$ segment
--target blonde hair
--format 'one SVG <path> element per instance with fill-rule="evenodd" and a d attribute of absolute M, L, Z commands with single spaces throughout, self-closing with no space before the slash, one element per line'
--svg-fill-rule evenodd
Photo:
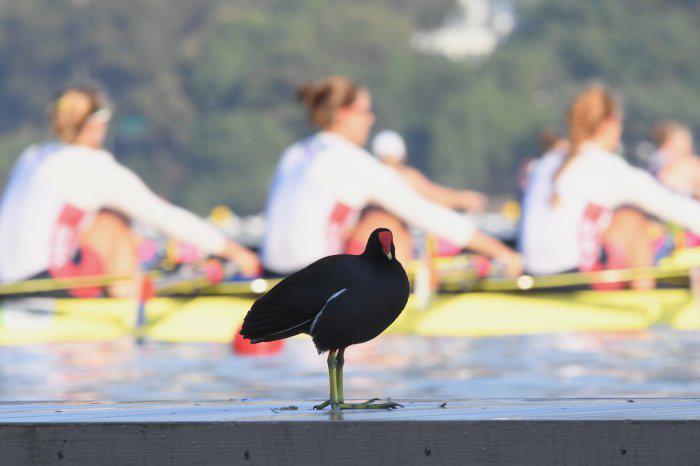
<path fill-rule="evenodd" d="M 352 105 L 355 101 L 362 88 L 354 82 L 345 77 L 337 76 L 332 76 L 314 83 L 307 83 L 300 86 L 297 92 L 298 100 L 309 110 L 309 120 L 315 125 L 320 128 L 326 128 L 334 122 L 338 110 Z"/>
<path fill-rule="evenodd" d="M 52 129 L 56 137 L 60 140 L 67 143 L 71 143 L 75 141 L 90 116 L 99 110 L 107 106 L 107 100 L 105 95 L 97 90 L 85 87 L 71 87 L 61 92 L 53 103 L 50 114 Z"/>
<path fill-rule="evenodd" d="M 570 147 L 553 178 L 554 185 L 570 163 L 578 154 L 584 142 L 592 137 L 604 121 L 620 113 L 620 105 L 612 92 L 607 86 L 600 84 L 593 84 L 575 98 L 570 108 L 568 116 L 569 138 Z M 556 204 L 558 200 L 555 189 L 552 198 L 552 203 Z"/>
<path fill-rule="evenodd" d="M 660 147 L 664 145 L 671 137 L 680 132 L 691 133 L 691 131 L 689 127 L 677 121 L 671 120 L 666 120 L 655 125 L 653 132 L 653 137 L 657 146 Z"/>

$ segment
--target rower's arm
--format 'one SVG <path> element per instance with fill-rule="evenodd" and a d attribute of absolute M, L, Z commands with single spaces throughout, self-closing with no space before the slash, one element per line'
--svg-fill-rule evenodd
<path fill-rule="evenodd" d="M 402 169 L 401 173 L 406 181 L 421 195 L 434 202 L 452 208 L 458 207 L 456 200 L 457 196 L 454 190 L 440 186 L 430 180 L 418 170 L 408 167 Z"/>
<path fill-rule="evenodd" d="M 617 193 L 619 200 L 619 204 L 632 204 L 651 214 L 664 220 L 679 224 L 690 229 L 697 234 L 700 234 L 700 203 L 687 196 L 678 194 L 665 187 L 645 171 L 625 164 L 624 169 L 619 169 L 619 173 L 612 178 L 616 181 L 610 185 Z"/>
<path fill-rule="evenodd" d="M 154 194 L 137 175 L 127 168 L 115 163 L 105 181 L 100 188 L 103 204 L 127 215 L 132 218 L 155 228 L 168 236 L 195 245 L 203 254 L 220 254 L 225 248 L 226 240 L 223 234 L 213 226 L 194 214 L 184 209 L 171 204 Z"/>
<path fill-rule="evenodd" d="M 692 194 L 695 199 L 700 199 L 700 160 L 697 156 L 693 156 L 691 167 L 692 167 Z"/>
<path fill-rule="evenodd" d="M 481 210 L 486 197 L 476 191 L 458 190 L 445 187 L 433 182 L 427 177 L 415 168 L 409 167 L 401 168 L 401 173 L 404 178 L 417 192 L 433 202 L 440 204 L 453 209 L 462 210 Z"/>
<path fill-rule="evenodd" d="M 393 170 L 379 165 L 376 171 L 372 171 L 370 166 L 364 175 L 369 176 L 372 191 L 370 196 L 372 200 L 405 221 L 439 237 L 444 238 L 459 246 L 468 247 L 477 252 L 505 263 L 508 275 L 515 276 L 522 272 L 523 265 L 520 256 L 498 240 L 478 231 L 472 221 L 466 216 L 435 203 L 431 202 L 412 189 L 404 179 Z"/>
<path fill-rule="evenodd" d="M 370 190 L 369 195 L 370 199 L 405 221 L 428 232 L 446 239 L 459 246 L 466 246 L 470 241 L 476 229 L 472 221 L 465 215 L 459 214 L 448 208 L 428 200 L 412 188 L 397 172 L 378 163 L 366 166 L 363 175 L 368 179 Z"/>

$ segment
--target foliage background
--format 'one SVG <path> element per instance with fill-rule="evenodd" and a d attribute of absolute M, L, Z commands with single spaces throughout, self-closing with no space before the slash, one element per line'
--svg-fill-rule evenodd
<path fill-rule="evenodd" d="M 109 146 L 123 162 L 137 170 L 156 191 L 203 214 L 215 203 L 226 203 L 242 214 L 261 210 L 272 171 L 282 148 L 311 131 L 294 99 L 296 85 L 331 73 L 348 75 L 373 90 L 378 118 L 377 128 L 395 128 L 407 136 L 411 162 L 446 184 L 478 188 L 491 193 L 513 193 L 515 174 L 522 159 L 537 153 L 536 132 L 546 124 L 563 131 L 564 108 L 575 90 L 592 79 L 604 79 L 625 97 L 627 128 L 625 139 L 629 156 L 657 119 L 672 117 L 684 120 L 697 129 L 700 118 L 700 5 L 691 0 L 516 0 L 517 29 L 493 55 L 479 62 L 455 62 L 417 52 L 410 47 L 410 35 L 417 30 L 437 27 L 456 6 L 450 0 L 0 0 L 0 184 L 24 145 L 48 137 L 45 108 L 57 89 L 69 81 L 95 79 L 110 91 L 117 109 Z"/>

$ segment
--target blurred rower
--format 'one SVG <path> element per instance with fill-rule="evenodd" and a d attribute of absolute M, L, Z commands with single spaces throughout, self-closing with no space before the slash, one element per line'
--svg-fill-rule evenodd
<path fill-rule="evenodd" d="M 652 266 L 654 256 L 652 236 L 649 232 L 651 223 L 646 214 L 683 225 L 696 233 L 700 232 L 700 204 L 686 197 L 673 193 L 658 182 L 645 171 L 631 166 L 615 152 L 621 144 L 623 110 L 610 89 L 601 85 L 595 85 L 578 95 L 571 106 L 568 117 L 570 146 L 565 152 L 552 151 L 544 155 L 535 169 L 525 194 L 522 233 L 522 246 L 527 270 L 536 274 L 550 274 L 576 270 L 587 271 L 607 268 Z M 653 282 L 648 280 L 633 283 L 637 288 L 653 286 Z"/>
<path fill-rule="evenodd" d="M 399 133 L 389 130 L 383 130 L 376 134 L 371 143 L 372 153 L 387 166 L 396 171 L 416 191 L 433 202 L 458 211 L 482 212 L 487 201 L 486 196 L 479 192 L 466 190 L 456 190 L 441 186 L 431 181 L 418 170 L 406 164 L 406 144 Z M 375 205 L 372 205 L 363 210 L 360 221 L 348 240 L 348 248 L 350 253 L 361 253 L 367 238 L 373 230 L 384 225 L 393 231 L 397 257 L 405 265 L 411 258 L 413 250 L 413 239 L 406 224 L 394 215 Z"/>
<path fill-rule="evenodd" d="M 385 164 L 395 170 L 418 192 L 431 201 L 459 211 L 478 212 L 483 211 L 488 199 L 484 194 L 476 191 L 451 189 L 432 182 L 418 170 L 406 164 L 406 145 L 400 134 L 395 131 L 385 130 L 380 132 L 373 138 L 371 147 L 373 154 Z"/>
<path fill-rule="evenodd" d="M 677 192 L 700 199 L 700 159 L 693 154 L 693 136 L 690 128 L 678 122 L 672 121 L 665 121 L 655 125 L 654 136 L 657 146 L 657 151 L 653 154 L 650 164 L 650 170 L 664 185 Z"/>
<path fill-rule="evenodd" d="M 518 187 L 521 194 L 526 190 L 530 179 L 542 155 L 551 152 L 562 152 L 564 153 L 568 150 L 569 144 L 567 139 L 561 136 L 554 130 L 550 128 L 544 128 L 538 133 L 539 153 L 533 156 L 526 157 L 521 163 L 518 172 Z"/>
<path fill-rule="evenodd" d="M 227 239 L 214 227 L 190 212 L 167 202 L 152 192 L 137 175 L 117 161 L 103 146 L 112 112 L 104 94 L 88 87 L 71 87 L 62 92 L 52 105 L 51 118 L 55 141 L 31 146 L 23 152 L 12 172 L 0 205 L 0 281 L 11 281 L 42 277 L 64 277 L 109 274 L 133 274 L 138 270 L 137 241 L 129 222 L 136 220 L 152 227 L 168 236 L 195 245 L 203 255 L 218 255 L 239 264 L 245 274 L 255 274 L 260 267 L 257 257 L 254 253 Z M 111 288 L 112 294 L 125 294 L 132 291 L 129 286 Z M 100 294 L 100 290 L 88 290 L 88 295 Z"/>
<path fill-rule="evenodd" d="M 402 221 L 412 224 L 430 233 L 444 237 L 460 247 L 466 246 L 504 262 L 512 275 L 521 271 L 521 257 L 500 242 L 478 231 L 468 217 L 431 201 L 420 194 L 396 171 L 378 161 L 363 149 L 374 121 L 371 96 L 368 90 L 345 78 L 335 76 L 299 88 L 299 99 L 308 109 L 310 120 L 320 131 L 301 141 L 294 143 L 284 151 L 272 182 L 266 213 L 266 228 L 263 246 L 263 261 L 266 268 L 275 273 L 285 274 L 296 271 L 325 256 L 345 252 L 350 232 L 357 226 L 360 212 L 370 204 L 378 205 Z"/>

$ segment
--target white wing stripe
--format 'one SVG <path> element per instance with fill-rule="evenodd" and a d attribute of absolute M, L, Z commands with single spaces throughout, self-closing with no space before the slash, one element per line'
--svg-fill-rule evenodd
<path fill-rule="evenodd" d="M 294 329 L 303 325 L 309 322 L 311 319 L 308 320 L 303 322 L 286 329 L 264 335 L 260 338 L 267 338 L 271 336 L 275 335 Z M 253 339 L 256 340 L 260 340 L 258 339 Z"/>
<path fill-rule="evenodd" d="M 310 333 L 313 332 L 314 328 L 317 323 L 319 318 L 322 314 L 328 304 L 333 300 L 344 293 L 347 289 L 348 288 L 344 288 L 335 293 L 330 297 L 329 297 L 322 308 L 316 316 L 313 321 L 310 328 Z"/>

